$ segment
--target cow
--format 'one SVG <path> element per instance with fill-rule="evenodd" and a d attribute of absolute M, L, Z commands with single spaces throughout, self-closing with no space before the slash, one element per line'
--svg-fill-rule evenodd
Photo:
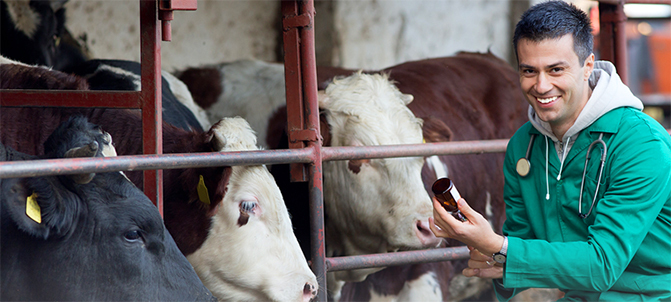
<path fill-rule="evenodd" d="M 280 192 L 266 167 L 261 166 L 170 169 L 164 171 L 164 223 L 175 240 L 181 252 L 191 260 L 204 281 L 218 298 L 226 300 L 260 300 L 307 301 L 315 296 L 318 289 L 316 278 L 309 268 L 291 228 L 290 218 Z M 141 115 L 136 111 L 119 109 L 24 108 L 3 108 L 1 113 L 2 143 L 33 153 L 44 152 L 34 145 L 41 139 L 39 131 L 53 127 L 54 122 L 75 114 L 84 115 L 110 133 L 120 155 L 141 154 Z M 246 122 L 242 119 L 228 118 L 215 123 L 208 131 L 186 130 L 163 122 L 163 153 L 192 153 L 253 150 L 256 138 Z M 59 72 L 42 68 L 16 65 L 0 65 L 0 79 L 3 84 L 19 81 L 15 69 L 19 67 L 32 69 L 34 75 Z M 142 188 L 142 176 L 139 170 L 125 173 L 138 187 Z M 71 75 L 66 75 L 80 81 L 84 79 Z"/>
<path fill-rule="evenodd" d="M 377 71 L 367 71 L 363 74 L 388 74 L 388 81 L 375 82 L 381 86 L 392 86 L 403 94 L 413 96 L 414 100 L 406 104 L 416 118 L 422 119 L 422 134 L 412 140 L 416 143 L 509 138 L 526 120 L 526 111 L 518 81 L 518 74 L 505 62 L 490 53 L 478 53 L 460 52 L 453 56 L 408 62 Z M 364 204 L 376 204 L 377 192 L 383 190 L 405 189 L 412 186 L 419 177 L 428 201 L 431 184 L 438 178 L 449 176 L 473 208 L 489 217 L 495 229 L 499 231 L 505 218 L 502 196 L 503 180 L 501 173 L 503 154 L 480 154 L 480 155 L 434 156 L 427 158 L 420 176 L 410 173 L 403 177 L 403 186 L 377 182 L 377 191 L 357 191 L 361 183 L 375 183 L 376 177 L 356 179 L 363 172 L 360 167 L 376 167 L 376 160 L 367 161 L 355 160 L 337 163 L 324 163 L 324 195 L 327 229 L 327 250 L 339 252 L 330 255 L 357 255 L 341 248 L 329 248 L 349 235 L 339 228 L 329 232 L 335 223 L 357 225 L 360 230 L 381 225 L 379 221 L 360 214 L 366 212 L 358 207 L 349 216 L 335 215 L 330 211 L 344 208 L 348 209 Z M 264 87 L 284 86 L 283 74 L 277 72 L 274 77 L 266 76 L 262 77 L 278 83 L 259 83 L 259 78 L 253 77 L 247 82 L 241 81 L 232 66 L 254 66 L 250 63 L 235 62 L 227 64 L 211 65 L 188 69 L 178 73 L 178 77 L 189 86 L 196 102 L 208 111 L 224 106 L 228 109 L 223 114 L 235 115 L 244 113 L 233 111 L 241 103 L 250 108 L 260 108 L 255 99 L 274 99 L 261 102 L 274 106 L 262 112 L 274 112 L 262 118 L 270 122 L 253 124 L 253 127 L 266 128 L 266 143 L 269 148 L 287 148 L 286 115 L 283 90 L 258 90 Z M 350 124 L 330 121 L 322 124 L 323 146 L 341 146 L 343 138 L 361 135 L 377 136 L 391 126 L 355 127 Z M 343 95 L 328 96 L 331 85 L 347 85 L 337 80 L 338 76 L 350 76 L 357 71 L 339 68 L 317 66 L 319 89 L 325 89 L 329 103 L 337 103 L 346 99 Z M 289 183 L 287 166 L 274 165 L 272 171 L 284 193 L 308 192 L 305 184 Z M 355 108 L 364 101 L 359 101 L 351 108 L 332 115 L 338 116 L 367 117 L 360 120 L 385 119 L 386 112 L 381 114 L 367 109 Z M 308 224 L 294 220 L 298 238 L 308 240 L 308 235 L 299 233 L 308 229 Z M 360 274 L 358 279 L 336 271 L 336 279 L 344 281 L 361 281 L 368 273 Z M 288 206 L 295 218 L 307 215 L 306 210 Z M 330 109 L 320 100 L 321 117 L 328 119 Z M 466 261 L 454 261 L 452 270 L 459 273 L 465 265 Z M 452 288 L 450 296 L 461 299 L 464 289 Z M 341 165 L 339 175 L 328 174 L 333 165 Z M 254 96 L 234 92 L 254 90 L 258 93 Z M 222 91 L 214 95 L 202 92 L 204 86 L 211 92 Z M 376 216 L 390 218 L 384 211 L 378 211 Z M 462 245 L 454 240 L 448 240 L 448 246 Z M 374 283 L 377 273 L 365 282 Z M 242 74 L 256 75 L 253 69 Z M 343 297 L 356 297 L 343 291 Z M 386 280 L 382 271 L 378 280 Z M 343 145 L 365 145 L 357 142 Z M 338 137 L 338 144 L 333 143 L 333 137 Z M 379 252 L 368 248 L 367 253 Z M 200 86 L 189 85 L 199 81 Z M 425 266 L 427 272 L 435 269 Z M 354 97 L 346 102 L 355 103 Z M 285 195 L 286 200 L 296 200 Z M 198 78 L 199 73 L 208 77 Z M 268 70 L 266 66 L 257 70 Z M 328 182 L 338 184 L 331 187 Z M 329 281 L 329 291 L 333 282 Z M 276 66 L 281 64 L 265 63 Z M 211 116 L 218 113 L 207 113 Z M 350 236 L 358 237 L 359 233 Z"/>
<path fill-rule="evenodd" d="M 0 179 L 1 239 L 0 300 L 172 300 L 189 301 L 216 300 L 204 286 L 165 228 L 158 211 L 151 203 L 148 198 L 119 172 L 6 179 Z M 82 117 L 73 117 L 62 123 L 44 143 L 45 155 L 39 159 L 114 156 L 114 152 L 109 135 Z M 0 162 L 38 159 L 0 144 Z"/>
<path fill-rule="evenodd" d="M 286 105 L 284 74 L 284 65 L 279 63 L 271 63 L 258 60 L 244 59 L 236 61 L 188 68 L 174 72 L 175 76 L 187 86 L 197 104 L 198 108 L 204 109 L 209 122 L 213 123 L 224 117 L 243 116 L 250 124 L 260 139 L 258 144 L 265 148 L 269 147 L 267 134 L 270 117 L 281 107 Z M 195 112 L 199 112 L 197 108 Z"/>
<path fill-rule="evenodd" d="M 76 64 L 86 60 L 87 55 L 70 35 L 65 26 L 65 4 L 68 0 L 0 0 L 0 54 L 11 59 L 33 65 L 42 65 L 59 69 L 71 64 Z"/>

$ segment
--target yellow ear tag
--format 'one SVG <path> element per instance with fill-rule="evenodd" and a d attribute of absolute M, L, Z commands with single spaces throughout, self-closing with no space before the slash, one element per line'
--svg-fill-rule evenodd
<path fill-rule="evenodd" d="M 36 201 L 37 195 L 38 194 L 34 193 L 33 194 L 27 197 L 26 206 L 26 212 L 27 216 L 33 220 L 38 223 L 41 223 L 41 210 L 39 206 Z"/>
<path fill-rule="evenodd" d="M 426 141 L 423 137 L 423 143 L 426 143 Z"/>
<path fill-rule="evenodd" d="M 198 182 L 197 190 L 199 198 L 200 201 L 208 205 L 210 205 L 210 200 L 208 190 L 204 182 L 204 179 L 202 175 L 200 175 L 199 184 Z"/>

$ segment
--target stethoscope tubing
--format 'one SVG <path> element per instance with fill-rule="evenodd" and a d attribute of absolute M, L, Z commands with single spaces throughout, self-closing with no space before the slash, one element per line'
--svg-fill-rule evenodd
<path fill-rule="evenodd" d="M 599 137 L 588 146 L 581 183 L 579 195 L 579 200 L 578 215 L 583 219 L 587 218 L 592 212 L 599 190 L 607 155 L 607 146 L 603 138 L 604 133 L 600 133 Z M 583 215 L 582 208 L 582 198 L 587 167 L 589 163 L 590 155 L 591 151 L 597 144 L 601 144 L 602 147 L 597 184 L 591 205 L 587 213 Z M 529 144 L 524 158 L 519 159 L 516 170 L 520 176 L 525 177 L 529 174 L 530 168 L 530 156 L 532 147 L 536 134 L 531 134 Z M 526 167 L 521 170 L 520 167 Z M 525 165 L 521 165 L 522 161 Z"/>
<path fill-rule="evenodd" d="M 603 133 L 600 133 L 599 138 L 591 143 L 588 148 L 587 151 L 583 173 L 582 177 L 580 193 L 579 198 L 579 217 L 584 219 L 590 215 L 596 200 L 600 185 L 601 181 L 607 153 L 607 146 L 603 139 Z M 591 150 L 597 145 L 595 144 L 602 144 L 602 149 L 600 161 L 599 172 L 597 180 L 596 187 L 593 199 L 590 207 L 587 213 L 585 214 L 582 213 L 582 200 L 584 184 L 585 179 L 586 175 L 587 166 L 589 162 Z"/>

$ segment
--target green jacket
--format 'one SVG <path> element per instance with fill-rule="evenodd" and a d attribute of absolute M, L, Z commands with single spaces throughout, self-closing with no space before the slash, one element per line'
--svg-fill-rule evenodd
<path fill-rule="evenodd" d="M 671 299 L 671 137 L 660 124 L 635 108 L 621 107 L 608 112 L 579 133 L 564 162 L 560 177 L 560 162 L 554 144 L 528 122 L 516 132 L 508 144 L 504 166 L 506 215 L 503 231 L 510 238 L 503 279 L 493 280 L 499 300 L 507 300 L 519 291 L 532 287 L 543 288 L 558 288 L 566 293 L 565 300 L 612 301 L 660 300 Z M 607 155 L 599 192 L 591 214 L 583 220 L 578 215 L 578 201 L 587 148 L 602 132 L 607 146 Z M 593 200 L 599 168 L 600 146 L 592 150 L 583 192 L 582 212 L 587 213 Z M 525 157 L 531 134 L 537 134 L 530 154 L 531 172 L 525 177 L 519 176 L 515 169 L 517 160 Z"/>

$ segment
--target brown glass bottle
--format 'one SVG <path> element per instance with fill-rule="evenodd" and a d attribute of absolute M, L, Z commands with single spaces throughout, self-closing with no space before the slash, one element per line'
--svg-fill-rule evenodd
<path fill-rule="evenodd" d="M 439 202 L 440 202 L 444 209 L 450 213 L 456 218 L 462 221 L 466 221 L 464 217 L 461 213 L 458 208 L 457 202 L 461 197 L 458 191 L 452 181 L 448 178 L 441 178 L 436 180 L 432 186 L 432 191 Z"/>

